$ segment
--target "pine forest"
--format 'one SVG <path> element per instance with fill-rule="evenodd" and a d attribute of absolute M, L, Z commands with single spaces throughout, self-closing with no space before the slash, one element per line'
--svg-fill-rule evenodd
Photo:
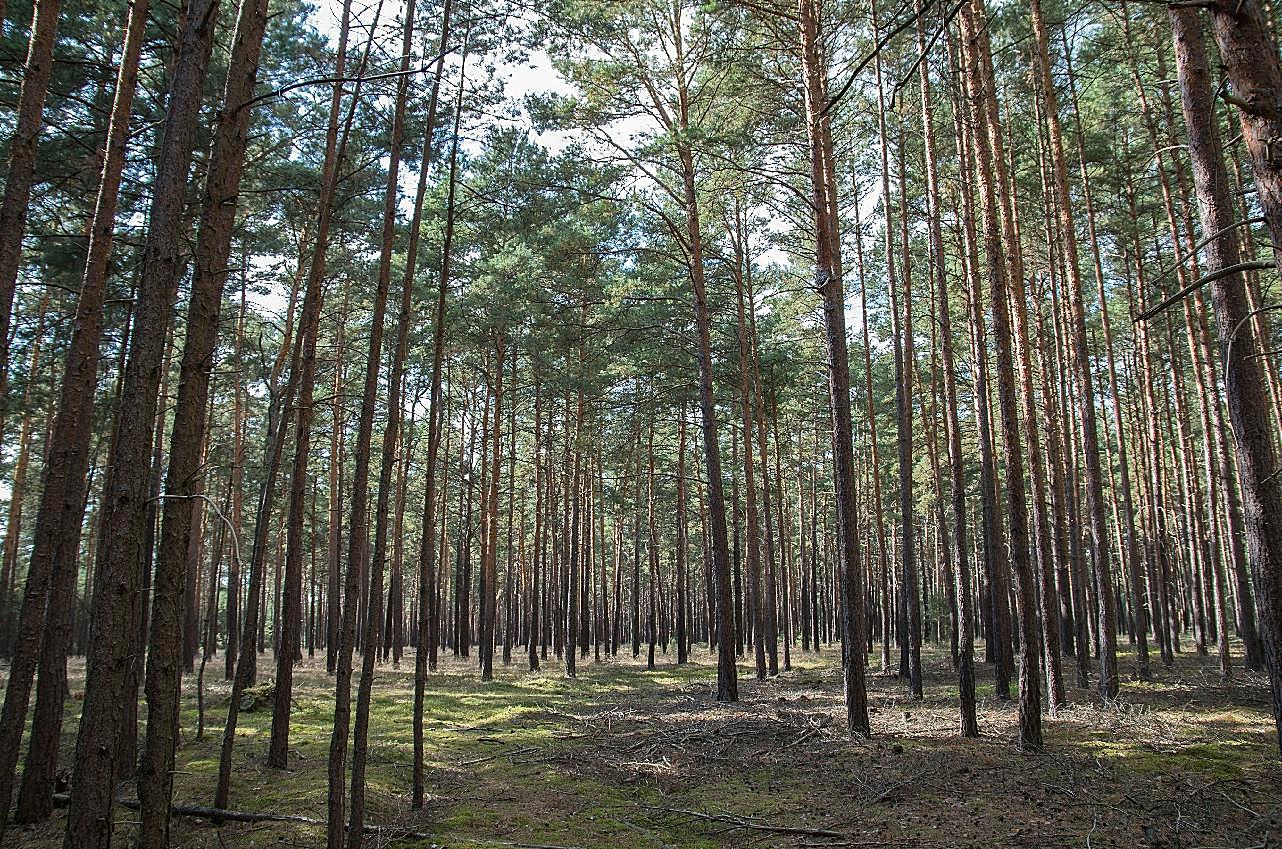
<path fill-rule="evenodd" d="M 620 849 L 802 847 L 1270 849 L 1282 840 L 1282 8 L 1257 0 L 0 0 L 0 846 L 63 849 L 242 847 Z"/>

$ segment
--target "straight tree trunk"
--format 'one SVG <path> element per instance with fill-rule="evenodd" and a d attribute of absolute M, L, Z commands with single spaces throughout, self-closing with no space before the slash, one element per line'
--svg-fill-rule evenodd
<path fill-rule="evenodd" d="M 350 814 L 347 835 L 347 849 L 360 849 L 364 839 L 365 772 L 368 747 L 368 721 L 377 652 L 387 545 L 387 522 L 402 412 L 401 388 L 407 340 L 410 287 L 403 284 L 398 319 L 397 341 L 389 384 L 389 412 L 382 445 L 374 521 L 374 543 L 371 562 L 361 670 L 353 732 Z M 368 544 L 365 510 L 369 454 L 374 411 L 377 401 L 383 330 L 389 290 L 399 194 L 399 168 L 401 162 L 416 4 L 410 0 L 405 5 L 400 67 L 394 104 L 383 212 L 383 223 L 370 342 L 358 438 L 351 541 Z M 331 748 L 329 841 L 333 845 L 338 824 L 333 818 L 333 764 L 335 749 Z M 336 697 L 347 703 L 341 680 L 336 687 Z M 346 657 L 340 655 L 340 679 Z M 340 722 L 335 720 L 336 739 Z"/>
<path fill-rule="evenodd" d="M 855 483 L 848 358 L 845 324 L 845 297 L 841 282 L 836 211 L 837 203 L 830 124 L 823 112 L 827 100 L 820 11 L 815 0 L 799 0 L 800 42 L 804 81 L 804 101 L 811 170 L 811 206 L 816 237 L 815 286 L 823 301 L 834 464 L 838 533 L 838 562 L 841 591 L 845 692 L 848 731 L 857 736 L 869 736 L 870 730 L 864 675 L 864 598 L 862 560 L 859 549 L 854 494 Z"/>
<path fill-rule="evenodd" d="M 105 849 L 111 841 L 116 770 L 115 752 L 102 741 L 118 739 L 133 694 L 127 688 L 134 657 L 137 624 L 132 612 L 143 578 L 139 566 L 144 563 L 151 481 L 149 456 L 156 427 L 159 387 L 172 308 L 184 267 L 184 198 L 219 0 L 191 0 L 176 59 L 155 180 L 128 359 L 101 508 L 104 534 L 98 553 L 84 704 L 77 737 L 73 782 L 64 843 L 65 849 Z"/>
<path fill-rule="evenodd" d="M 768 432 L 765 413 L 764 386 L 761 375 L 757 346 L 757 335 L 751 261 L 744 262 L 744 279 L 748 308 L 748 339 L 751 367 L 751 383 L 758 457 L 760 463 L 765 559 L 762 635 L 765 643 L 769 674 L 773 677 L 779 674 L 778 645 L 778 590 L 782 559 L 782 531 L 779 550 L 775 547 L 770 484 L 768 445 Z"/>
<path fill-rule="evenodd" d="M 7 378 L 9 366 L 10 331 L 26 221 L 35 166 L 38 142 L 43 124 L 43 112 L 53 69 L 53 54 L 59 20 L 60 0 L 39 0 L 33 4 L 31 32 L 19 95 L 16 125 L 9 147 L 9 158 L 3 197 L 0 201 L 0 390 L 0 400 L 8 401 Z"/>
<path fill-rule="evenodd" d="M 416 648 L 413 723 L 412 807 L 416 810 L 422 809 L 425 798 L 423 719 L 426 681 L 429 660 L 435 661 L 439 623 L 439 596 L 437 592 L 436 527 L 437 504 L 436 479 L 442 427 L 442 385 L 446 324 L 446 311 L 453 243 L 457 160 L 464 72 L 463 67 L 456 97 L 451 152 L 445 235 L 443 242 L 433 323 L 433 349 L 429 398 L 428 446 L 425 474 L 424 520 L 418 561 L 419 581 L 419 641 Z M 431 105 L 436 103 L 450 34 L 452 3 L 447 0 L 442 13 L 442 23 Z M 433 121 L 429 120 L 425 149 L 430 146 Z"/>
<path fill-rule="evenodd" d="M 345 382 L 347 369 L 345 327 L 350 307 L 350 293 L 345 289 L 343 304 L 340 310 L 333 370 L 330 440 L 328 465 L 329 515 L 327 563 L 326 646 L 326 670 L 333 674 L 337 661 L 338 639 L 341 617 L 341 574 L 343 470 L 346 456 L 345 443 L 347 412 L 342 389 Z"/>
<path fill-rule="evenodd" d="M 485 589 L 480 600 L 481 608 L 481 676 L 483 681 L 492 680 L 497 621 L 497 588 L 498 504 L 499 477 L 502 467 L 503 372 L 505 365 L 506 331 L 501 327 L 493 330 L 495 353 L 491 372 L 487 379 L 494 404 L 490 437 L 489 474 L 484 496 L 482 531 L 485 542 L 482 566 Z"/>
<path fill-rule="evenodd" d="M 873 500 L 873 522 L 877 543 L 877 573 L 880 577 L 883 595 L 888 582 L 889 566 L 884 524 L 881 518 L 884 514 L 882 499 L 879 448 L 873 385 L 872 351 L 868 321 L 862 320 L 861 325 L 864 365 L 865 413 L 868 430 L 869 457 Z M 856 271 L 860 293 L 861 316 L 868 316 L 867 290 L 864 269 L 862 224 L 859 215 L 859 208 L 857 203 L 854 208 L 855 222 Z M 881 662 L 883 675 L 888 673 L 890 664 L 890 607 L 882 604 L 882 639 Z M 817 625 L 818 589 L 812 586 L 812 609 L 816 622 L 814 632 L 815 646 L 818 651 L 819 633 Z M 812 572 L 818 561 L 818 551 L 812 547 Z M 814 531 L 813 518 L 810 531 Z"/>
<path fill-rule="evenodd" d="M 267 0 L 242 0 L 235 32 L 223 102 L 206 183 L 202 222 L 196 245 L 196 261 L 172 435 L 164 501 L 160 555 L 156 572 L 146 682 L 148 713 L 146 744 L 139 771 L 139 793 L 141 809 L 140 847 L 160 849 L 169 845 L 169 818 L 173 792 L 173 767 L 178 740 L 181 628 L 184 617 L 185 573 L 192 533 L 193 500 L 202 497 L 194 490 L 200 481 L 201 447 L 204 443 L 209 382 L 217 336 L 219 312 L 226 280 L 250 119 L 248 103 L 253 94 L 267 15 Z"/>
<path fill-rule="evenodd" d="M 758 513 L 755 462 L 753 455 L 753 432 L 754 428 L 753 399 L 754 385 L 751 379 L 750 358 L 744 290 L 744 271 L 745 257 L 741 242 L 736 238 L 735 276 L 737 305 L 737 331 L 739 354 L 740 411 L 742 426 L 746 531 L 746 568 L 753 602 L 751 622 L 756 672 L 757 679 L 764 679 L 767 674 L 765 647 L 760 554 L 760 522 Z"/>
<path fill-rule="evenodd" d="M 911 254 L 908 239 L 906 209 L 901 209 L 900 221 L 903 259 L 900 277 L 901 293 L 895 291 L 893 281 L 890 301 L 893 310 L 897 296 L 902 302 L 895 315 L 896 380 L 897 446 L 899 479 L 901 552 L 903 627 L 905 631 L 903 642 L 907 655 L 907 669 L 910 698 L 922 699 L 921 641 L 922 637 L 921 608 L 921 588 L 914 531 L 913 480 L 913 413 L 912 386 L 916 369 L 913 339 L 912 282 Z M 899 148 L 900 199 L 905 203 L 907 198 L 907 175 L 904 166 L 904 140 L 901 132 Z"/>
<path fill-rule="evenodd" d="M 1018 244 L 1004 243 L 996 195 L 1002 190 L 993 173 L 993 162 L 1002 160 L 999 134 L 990 133 L 996 124 L 995 95 L 991 87 L 991 61 L 986 36 L 977 23 L 984 18 L 983 0 L 976 0 L 962 9 L 962 37 L 975 144 L 975 163 L 979 179 L 987 272 L 992 292 L 994 335 L 996 341 L 998 394 L 1006 469 L 1006 488 L 1011 562 L 1017 583 L 1017 613 L 1020 626 L 1019 747 L 1034 751 L 1042 749 L 1039 650 L 1035 581 L 1029 556 L 1027 504 L 1024 490 L 1023 451 L 1019 428 L 1012 346 L 1013 335 L 1008 295 L 1010 258 L 1019 252 Z"/>
<path fill-rule="evenodd" d="M 1279 674 L 1278 652 L 1282 645 L 1282 491 L 1275 474 L 1277 465 L 1270 403 L 1255 335 L 1244 330 L 1250 318 L 1244 280 L 1240 272 L 1226 273 L 1240 263 L 1240 255 L 1228 190 L 1229 185 L 1214 115 L 1210 71 L 1196 9 L 1170 9 L 1170 15 L 1176 47 L 1177 68 L 1203 232 L 1212 236 L 1206 247 L 1207 270 L 1214 276 L 1210 282 L 1230 412 L 1237 448 L 1247 533 L 1269 667 L 1274 713 L 1282 746 L 1282 678 Z M 1234 44 L 1224 10 L 1211 11 L 1225 62 L 1232 67 L 1229 55 Z M 1249 122 L 1243 117 L 1244 132 L 1250 132 Z M 1257 181 L 1268 181 L 1268 176 L 1257 173 Z M 1261 200 L 1264 204 L 1265 187 L 1261 186 Z M 1273 50 L 1273 69 L 1277 67 Z"/>
<path fill-rule="evenodd" d="M 699 399 L 707 476 L 713 562 L 716 583 L 719 644 L 716 701 L 729 702 L 738 701 L 737 672 L 735 664 L 734 635 L 726 625 L 734 618 L 725 505 L 713 386 L 713 370 L 711 340 L 711 319 L 705 282 L 704 255 L 698 199 L 695 187 L 695 169 L 692 149 L 684 137 L 677 145 L 681 165 L 682 187 L 681 196 L 685 214 L 685 245 L 694 299 L 698 369 Z M 676 127 L 669 130 L 683 134 L 690 130 L 688 94 L 684 86 L 685 62 L 679 48 L 677 66 L 682 69 Z M 679 31 L 675 42 L 680 46 L 683 40 Z"/>
<path fill-rule="evenodd" d="M 953 351 L 953 337 L 947 280 L 944 263 L 938 176 L 935 164 L 935 139 L 928 64 L 923 57 L 920 70 L 921 96 L 927 175 L 933 275 L 943 383 L 944 427 L 949 467 L 952 522 L 952 557 L 955 567 L 954 571 L 957 626 L 957 669 L 959 689 L 959 726 L 962 737 L 978 737 L 974 667 L 974 614 L 969 552 L 967 542 L 965 458 L 962 452 L 956 385 L 956 368 Z M 924 25 L 919 23 L 918 32 L 919 55 L 925 56 Z"/>
<path fill-rule="evenodd" d="M 680 408 L 678 424 L 676 488 L 677 532 L 675 559 L 675 577 L 677 660 L 678 664 L 688 663 L 687 586 L 687 562 L 688 534 L 686 468 L 686 412 L 684 402 Z"/>
<path fill-rule="evenodd" d="M 301 574 L 305 543 L 303 529 L 313 421 L 317 339 L 324 295 L 323 286 L 338 176 L 355 108 L 355 95 L 339 139 L 342 84 L 337 82 L 332 88 L 317 213 L 316 241 L 312 250 L 298 336 L 290 369 L 298 384 L 298 403 L 294 410 L 295 422 L 294 458 L 291 470 L 284 570 L 284 631 L 277 654 L 272 719 L 267 758 L 268 766 L 285 770 L 288 764 L 289 715 L 293 698 L 292 688 L 293 668 L 299 643 L 299 620 L 301 616 Z M 228 801 L 224 770 L 229 769 L 241 689 L 249 683 L 237 675 L 223 743 L 224 755 L 220 765 L 220 779 L 214 807 L 225 807 Z M 351 4 L 345 0 L 341 17 L 335 77 L 344 76 Z M 330 527 L 331 538 L 338 529 Z"/>
<path fill-rule="evenodd" d="M 1094 382 L 1088 343 L 1082 285 L 1078 268 L 1078 251 L 1075 222 L 1070 207 L 1067 171 L 1056 91 L 1050 76 L 1044 25 L 1038 37 L 1038 71 L 1049 131 L 1052 174 L 1057 195 L 1057 208 L 1064 245 L 1071 342 L 1078 389 L 1078 404 L 1092 549 L 1094 558 L 1098 609 L 1100 692 L 1105 698 L 1116 698 L 1119 686 L 1116 651 L 1116 617 L 1112 589 L 1112 573 L 1096 413 Z M 1040 21 L 1040 8 L 1035 11 L 1036 20 Z M 1147 664 L 1146 649 L 1142 663 Z"/>
<path fill-rule="evenodd" d="M 29 379 L 23 393 L 23 413 L 19 427 L 17 454 L 15 459 L 6 514 L 3 544 L 3 560 L 0 564 L 0 655 L 11 659 L 14 648 L 10 611 L 17 575 L 19 550 L 22 539 L 23 510 L 27 495 L 27 482 L 33 434 L 33 424 L 35 420 L 37 380 Z M 31 346 L 28 361 L 28 375 L 37 375 L 41 367 L 42 346 L 47 324 L 49 296 L 46 289 L 38 308 L 37 328 Z"/>

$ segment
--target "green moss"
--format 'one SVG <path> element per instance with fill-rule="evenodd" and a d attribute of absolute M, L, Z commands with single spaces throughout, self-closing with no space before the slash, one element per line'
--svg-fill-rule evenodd
<path fill-rule="evenodd" d="M 692 810 L 799 826 L 837 829 L 857 840 L 936 843 L 941 822 L 958 843 L 975 845 L 1026 820 L 1032 792 L 1048 832 L 1079 834 L 1081 809 L 1066 808 L 1055 825 L 1037 776 L 1049 787 L 1082 787 L 1104 803 L 1192 774 L 1249 788 L 1272 768 L 1271 717 L 1259 702 L 1237 698 L 1238 689 L 1208 687 L 1192 666 L 1152 682 L 1125 682 L 1121 705 L 1079 704 L 1044 722 L 1050 760 L 1029 761 L 1011 750 L 1016 705 L 994 700 L 990 672 L 980 686 L 982 739 L 963 742 L 956 737 L 956 681 L 942 652 L 929 655 L 925 700 L 910 703 L 900 680 L 869 676 L 875 741 L 851 744 L 839 731 L 842 706 L 837 652 L 794 657 L 795 669 L 775 679 L 757 682 L 750 667 L 740 666 L 742 705 L 721 706 L 711 700 L 715 669 L 706 655 L 686 667 L 664 662 L 651 672 L 629 658 L 580 665 L 578 678 L 568 679 L 551 658 L 542 672 L 527 673 L 522 662 L 496 670 L 497 681 L 481 683 L 471 662 L 446 658 L 427 682 L 424 725 L 427 804 L 423 812 L 410 811 L 413 746 L 413 665 L 378 670 L 370 706 L 366 791 L 367 823 L 398 824 L 431 837 L 397 845 L 493 848 L 520 843 L 606 848 L 794 846 L 796 838 L 732 828 L 679 812 Z M 290 733 L 290 770 L 282 772 L 264 766 L 271 707 L 242 714 L 233 758 L 231 807 L 324 818 L 334 682 L 314 660 L 296 669 Z M 183 737 L 175 778 L 178 803 L 210 803 L 230 686 L 210 673 L 206 678 L 205 735 L 197 741 L 194 677 L 184 682 Z M 173 844 L 191 849 L 319 844 L 323 828 L 297 824 L 228 825 L 219 831 L 198 820 L 182 820 Z M 771 724 L 798 713 L 832 719 L 820 736 L 801 741 L 788 727 Z M 60 845 L 56 822 L 23 843 L 39 849 Z M 68 703 L 64 757 L 70 760 L 80 703 Z M 130 840 L 129 817 L 122 817 L 121 844 Z M 1132 828 L 1111 842 L 1123 846 L 1136 832 Z"/>

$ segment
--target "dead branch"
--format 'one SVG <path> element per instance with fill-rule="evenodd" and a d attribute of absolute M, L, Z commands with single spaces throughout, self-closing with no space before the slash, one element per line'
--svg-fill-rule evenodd
<path fill-rule="evenodd" d="M 659 810 L 712 822 L 727 824 L 734 828 L 774 833 L 816 837 L 847 838 L 846 834 L 832 830 L 792 826 L 776 825 L 755 819 L 723 814 L 711 814 L 691 809 L 675 808 L 660 808 Z"/>
<path fill-rule="evenodd" d="M 300 815 L 278 814 L 266 812 L 252 812 L 193 805 L 174 804 L 170 808 L 170 815 L 206 819 L 216 822 L 228 822 L 251 823 L 274 822 L 291 823 L 323 827 L 327 824 L 325 820 Z M 363 825 L 363 833 L 383 835 L 388 837 L 421 840 L 429 838 L 430 834 L 408 830 L 399 826 L 373 825 Z M 140 802 L 135 799 L 116 799 L 117 805 L 130 810 L 140 810 Z M 54 807 L 64 807 L 70 803 L 70 794 L 53 794 Z"/>

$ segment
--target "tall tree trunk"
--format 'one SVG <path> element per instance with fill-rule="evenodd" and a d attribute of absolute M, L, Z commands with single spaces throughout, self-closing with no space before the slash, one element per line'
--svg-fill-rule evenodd
<path fill-rule="evenodd" d="M 350 526 L 347 603 L 350 607 L 356 600 L 351 573 L 354 562 L 361 558 L 369 543 L 367 507 L 372 430 L 378 392 L 384 328 L 391 275 L 392 250 L 394 245 L 409 68 L 413 43 L 414 3 L 408 2 L 405 11 L 400 72 L 395 100 L 383 210 L 383 227 L 360 418 L 358 428 Z M 384 581 L 388 508 L 401 411 L 390 410 L 381 456 L 374 520 L 374 543 L 368 578 L 368 594 L 362 593 L 367 605 L 361 649 L 362 663 L 352 735 L 350 806 L 346 837 L 348 849 L 359 849 L 363 845 L 369 708 L 372 696 Z M 351 641 L 341 644 L 336 681 L 336 712 L 333 741 L 330 749 L 328 843 L 335 849 L 342 835 L 341 794 L 342 765 L 345 758 L 350 683 Z M 399 369 L 394 363 L 390 402 L 400 408 Z M 345 612 L 345 634 L 350 616 Z"/>
<path fill-rule="evenodd" d="M 1214 115 L 1210 71 L 1196 9 L 1170 9 L 1183 108 L 1203 230 L 1209 237 L 1206 255 L 1231 419 L 1235 436 L 1248 539 L 1270 673 L 1274 713 L 1282 746 L 1282 677 L 1279 673 L 1279 652 L 1282 648 L 1282 489 L 1275 475 L 1277 464 L 1268 391 L 1255 335 L 1244 331 L 1250 318 L 1243 275 L 1235 269 L 1241 257 L 1228 192 L 1229 185 Z M 1225 10 L 1212 10 L 1212 19 L 1221 40 L 1220 49 L 1233 77 L 1231 52 L 1236 45 Z M 1234 79 L 1237 94 L 1254 103 L 1240 80 Z M 1258 22 L 1258 11 L 1249 0 L 1238 9 L 1254 11 Z M 1261 185 L 1261 200 L 1269 216 L 1265 186 Z M 1244 115 L 1243 130 L 1249 134 L 1253 128 Z M 1268 177 L 1257 172 L 1257 182 L 1267 183 Z M 1271 52 L 1273 67 L 1276 76 L 1276 51 Z"/>
<path fill-rule="evenodd" d="M 684 401 L 680 408 L 678 425 L 676 487 L 677 533 L 675 557 L 675 577 L 677 662 L 682 665 L 688 661 L 687 588 L 687 565 L 688 531 L 686 468 L 686 411 Z"/>
<path fill-rule="evenodd" d="M 241 0 L 220 115 L 207 176 L 201 226 L 196 245 L 195 266 L 165 486 L 160 554 L 155 576 L 146 682 L 148 713 L 146 743 L 139 771 L 139 795 L 141 806 L 140 846 L 146 849 L 163 849 L 169 845 L 169 821 L 178 733 L 181 674 L 181 629 L 184 616 L 184 586 L 192 528 L 192 500 L 201 498 L 195 488 L 200 480 L 201 448 L 205 440 L 206 408 L 223 291 L 225 286 L 251 114 L 249 102 L 253 94 L 267 17 L 267 0 Z"/>
<path fill-rule="evenodd" d="M 839 569 L 841 592 L 845 690 L 848 730 L 854 735 L 869 736 L 870 728 L 864 677 L 864 603 L 863 570 L 856 525 L 854 457 L 851 414 L 849 367 L 845 325 L 845 296 L 841 281 L 836 210 L 837 204 L 831 131 L 827 116 L 823 114 L 827 101 L 826 65 L 822 51 L 822 24 L 817 0 L 799 0 L 800 43 L 804 83 L 804 100 L 811 170 L 811 207 L 816 237 L 815 286 L 823 300 L 836 495 Z"/>
<path fill-rule="evenodd" d="M 695 169 L 692 150 L 688 142 L 683 139 L 677 143 L 683 181 L 681 196 L 685 213 L 685 245 L 694 299 L 698 368 L 699 399 L 708 485 L 708 500 L 712 538 L 711 542 L 716 585 L 719 644 L 716 700 L 729 703 L 738 700 L 734 645 L 734 635 L 728 625 L 734 617 L 725 505 L 722 484 L 721 458 L 713 390 L 713 370 L 711 340 L 711 320 L 705 281 L 704 258 L 698 199 L 695 187 Z M 689 105 L 684 84 L 680 87 L 678 129 L 683 134 L 689 131 Z M 684 68 L 684 57 L 678 56 L 678 66 Z M 678 32 L 677 43 L 681 45 L 682 37 Z"/>
<path fill-rule="evenodd" d="M 44 630 L 46 609 L 52 584 L 60 590 L 74 580 L 86 494 L 86 476 L 92 439 L 91 416 L 102 332 L 102 316 L 118 196 L 128 140 L 131 110 L 137 84 L 141 49 L 149 5 L 142 0 L 130 8 L 119 66 L 100 182 L 89 235 L 89 244 L 72 334 L 65 361 L 58 405 L 48 443 L 35 530 L 2 715 L 0 739 L 0 834 L 8 817 L 14 772 L 41 634 L 47 642 L 54 636 Z M 51 673 L 47 715 L 33 722 L 33 728 L 45 733 L 53 746 L 30 745 L 23 780 L 32 784 L 29 806 L 20 805 L 19 817 L 29 814 L 33 820 L 47 818 L 52 803 L 45 801 L 53 775 L 62 716 L 63 685 Z M 21 506 L 26 453 L 22 452 L 13 490 L 5 547 L 6 569 L 12 574 L 16 557 L 18 518 L 13 505 Z M 38 754 L 42 747 L 50 754 L 39 763 L 32 763 L 33 750 Z M 39 80 L 24 78 L 23 97 Z M 6 227 L 4 239 L 22 237 L 20 222 L 15 235 Z M 15 177 L 11 169 L 6 188 L 6 201 Z M 4 366 L 0 363 L 0 383 L 4 382 Z M 24 156 L 15 143 L 13 156 Z M 33 30 L 32 49 L 36 50 L 36 35 Z"/>
<path fill-rule="evenodd" d="M 967 542 L 965 459 L 962 450 L 957 398 L 952 326 L 941 222 L 941 202 L 935 158 L 934 122 L 923 23 L 918 24 L 918 49 L 922 58 L 919 76 L 927 174 L 928 215 L 932 258 L 932 282 L 934 287 L 943 388 L 944 430 L 948 455 L 952 521 L 951 557 L 953 561 L 956 605 L 956 661 L 959 689 L 959 726 L 962 737 L 978 737 L 974 667 L 974 611 L 971 586 L 970 555 Z"/>
<path fill-rule="evenodd" d="M 1023 464 L 1023 450 L 1019 427 L 1012 346 L 1013 337 L 1009 301 L 1010 258 L 1019 252 L 1019 246 L 1004 238 L 996 199 L 1002 187 L 993 172 L 993 162 L 1001 162 L 1000 133 L 991 133 L 996 125 L 995 94 L 991 86 L 991 61 L 986 34 L 978 26 L 984 15 L 982 0 L 976 0 L 962 9 L 963 48 L 966 54 L 965 68 L 973 123 L 975 163 L 979 179 L 987 275 L 992 289 L 992 309 L 997 358 L 998 395 L 1006 470 L 1006 505 L 1008 513 L 1011 563 L 1017 582 L 1017 613 L 1020 627 L 1019 742 L 1021 748 L 1034 751 L 1042 748 L 1038 631 L 1035 581 L 1029 556 L 1028 519 Z"/>
<path fill-rule="evenodd" d="M 11 317 L 15 304 L 16 287 L 39 138 L 43 123 L 43 112 L 53 69 L 53 54 L 59 18 L 60 0 L 38 0 L 33 5 L 31 32 L 19 95 L 16 126 L 9 147 L 9 158 L 3 197 L 0 201 L 0 401 L 8 401 L 7 380 L 9 361 Z"/>
<path fill-rule="evenodd" d="M 355 110 L 356 93 L 339 137 L 342 84 L 337 82 L 332 89 L 317 214 L 316 241 L 312 249 L 298 338 L 292 355 L 291 378 L 298 383 L 298 402 L 295 408 L 295 446 L 290 482 L 289 511 L 286 525 L 284 634 L 277 655 L 272 720 L 267 759 L 268 766 L 287 769 L 290 708 L 293 700 L 292 687 L 293 665 L 298 646 L 298 624 L 301 613 L 301 573 L 305 542 L 303 529 L 314 404 L 317 341 L 323 298 L 323 285 L 338 176 Z M 238 670 L 224 737 L 215 807 L 226 807 L 230 761 L 241 691 L 250 683 Z M 345 1 L 342 8 L 335 77 L 343 77 L 350 24 L 350 3 Z"/>
<path fill-rule="evenodd" d="M 484 494 L 482 532 L 485 542 L 482 567 L 485 589 L 481 599 L 481 636 L 480 643 L 482 680 L 492 680 L 497 621 L 497 588 L 498 504 L 499 478 L 502 467 L 503 374 L 506 345 L 506 330 L 500 326 L 492 331 L 494 342 L 494 358 L 491 371 L 487 378 L 490 393 L 494 400 L 487 485 Z"/>
<path fill-rule="evenodd" d="M 456 189 L 456 174 L 459 128 L 464 77 L 462 68 L 456 97 L 451 151 L 445 237 L 443 242 L 433 323 L 433 349 L 429 396 L 428 448 L 426 459 L 423 528 L 418 560 L 419 601 L 418 644 L 416 648 L 413 720 L 412 808 L 421 809 L 425 799 L 423 717 L 428 659 L 434 660 L 438 629 L 439 607 L 437 592 L 436 527 L 437 504 L 436 481 L 442 422 L 442 373 L 446 327 L 446 304 L 450 278 Z M 447 0 L 442 13 L 442 26 L 430 105 L 425 150 L 431 147 L 435 106 L 437 102 L 452 18 L 452 3 Z M 416 211 L 422 207 L 416 198 Z"/>
<path fill-rule="evenodd" d="M 343 473 L 345 462 L 347 411 L 343 390 L 347 372 L 345 327 L 350 308 L 350 291 L 345 289 L 343 303 L 340 309 L 333 368 L 330 439 L 328 463 L 329 519 L 327 547 L 326 660 L 326 672 L 333 673 L 337 663 L 338 639 L 341 617 L 341 559 L 342 537 Z"/>
<path fill-rule="evenodd" d="M 765 549 L 765 564 L 763 606 L 763 632 L 769 675 L 775 676 L 779 674 L 778 644 L 778 590 L 782 559 L 782 537 L 779 550 L 775 546 L 768 449 L 768 433 L 765 410 L 764 391 L 757 346 L 756 312 L 751 260 L 744 262 L 743 274 L 748 307 L 748 339 L 751 368 L 751 382 L 758 457 L 760 464 L 762 498 L 761 510 Z"/>
<path fill-rule="evenodd" d="M 884 527 L 878 436 L 873 384 L 872 351 L 869 329 L 867 291 L 864 267 L 862 224 L 860 220 L 858 203 L 854 205 L 854 221 L 856 258 L 856 271 L 860 293 L 862 341 L 864 366 L 865 414 L 868 430 L 869 458 L 873 500 L 873 522 L 877 544 L 877 562 L 883 596 L 888 582 L 889 563 Z M 882 638 L 881 658 L 882 674 L 889 673 L 890 657 L 889 641 L 891 630 L 889 607 L 883 603 L 881 620 Z M 817 610 L 819 595 L 817 585 L 812 590 L 812 611 Z M 812 548 L 812 571 L 818 560 L 818 551 Z M 816 623 L 814 639 L 818 651 L 819 635 Z M 810 531 L 814 531 L 813 517 Z"/>
<path fill-rule="evenodd" d="M 1111 562 L 1097 424 L 1094 383 L 1087 334 L 1082 282 L 1079 273 L 1076 228 L 1069 199 L 1068 179 L 1056 91 L 1050 76 L 1044 26 L 1038 36 L 1038 70 L 1049 130 L 1051 162 L 1064 247 L 1071 341 L 1078 388 L 1078 403 L 1092 549 L 1094 557 L 1098 610 L 1100 693 L 1106 698 L 1116 698 L 1119 686 L 1116 651 L 1116 613 L 1113 599 Z M 1147 664 L 1146 649 L 1142 663 Z M 1040 22 L 1040 8 L 1035 14 Z"/>
<path fill-rule="evenodd" d="M 137 639 L 133 609 L 142 581 L 140 566 L 145 563 L 151 465 L 149 458 L 156 428 L 158 393 L 172 308 L 184 267 L 184 198 L 219 0 L 191 0 L 175 65 L 158 164 L 128 359 L 101 508 L 105 533 L 97 555 L 92 632 L 81 723 L 78 730 L 73 782 L 64 843 L 65 849 L 106 847 L 110 843 L 114 818 L 115 752 L 102 742 L 119 738 L 127 703 L 136 703 L 135 695 L 127 689 Z"/>
<path fill-rule="evenodd" d="M 47 289 L 40 300 L 36 329 L 28 357 L 28 378 L 23 394 L 23 413 L 20 424 L 6 516 L 3 543 L 3 560 L 0 564 L 0 655 L 12 659 L 14 650 L 11 615 L 12 596 L 17 577 L 19 551 L 22 539 L 24 505 L 27 497 L 27 482 L 37 405 L 36 398 L 38 383 L 34 378 L 40 371 L 42 350 L 48 314 L 49 294 Z"/>
<path fill-rule="evenodd" d="M 983 602 L 985 612 L 984 621 L 988 659 L 995 664 L 995 695 L 1001 700 L 1010 700 L 1010 631 L 1009 608 L 1006 599 L 1006 567 L 1003 518 L 997 507 L 1000 487 L 996 476 L 995 442 L 993 438 L 987 336 L 979 278 L 978 239 L 975 228 L 974 177 L 971 170 L 975 155 L 974 131 L 969 118 L 963 118 L 964 102 L 960 92 L 953 111 L 959 150 L 963 151 L 959 161 L 961 206 L 962 210 L 961 247 L 965 272 L 968 322 L 976 389 L 973 393 L 980 460 L 979 485 L 980 489 L 984 575 Z"/>
<path fill-rule="evenodd" d="M 895 313 L 893 317 L 896 370 L 897 450 L 899 481 L 901 564 L 901 604 L 904 614 L 901 624 L 905 632 L 902 641 L 906 657 L 910 698 L 922 699 L 921 643 L 922 637 L 921 608 L 921 587 L 915 539 L 913 493 L 913 411 L 912 386 L 916 369 L 913 336 L 911 251 L 908 242 L 907 208 L 900 210 L 901 239 L 903 252 L 900 278 L 901 290 L 897 291 L 892 279 L 890 302 Z M 901 204 L 907 205 L 907 176 L 904 164 L 904 140 L 901 128 L 898 150 Z M 896 310 L 896 300 L 902 301 Z M 887 231 L 891 227 L 887 218 Z"/>
<path fill-rule="evenodd" d="M 744 469 L 744 495 L 746 526 L 746 567 L 752 599 L 752 628 L 756 678 L 763 679 L 768 675 L 765 651 L 760 552 L 760 522 L 757 504 L 756 465 L 753 455 L 754 408 L 753 401 L 754 385 L 751 379 L 750 358 L 744 290 L 745 265 L 746 259 L 742 241 L 736 237 L 734 274 L 736 287 L 737 319 L 736 323 L 739 352 L 740 411 L 742 426 Z"/>

